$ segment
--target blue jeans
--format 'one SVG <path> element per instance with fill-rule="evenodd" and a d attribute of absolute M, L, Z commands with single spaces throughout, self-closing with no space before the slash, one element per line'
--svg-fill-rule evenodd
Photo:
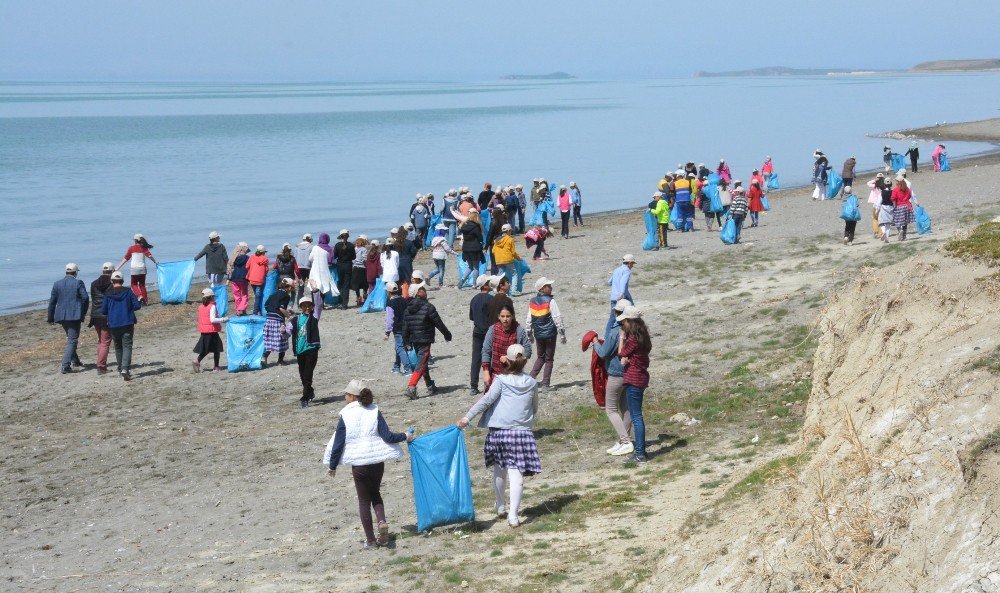
<path fill-rule="evenodd" d="M 393 371 L 398 371 L 401 367 L 404 372 L 408 373 L 412 372 L 409 356 L 404 346 L 402 335 L 401 333 L 393 332 L 395 358 L 393 365 Z"/>
<path fill-rule="evenodd" d="M 253 310 L 252 314 L 257 315 L 261 315 L 263 310 L 263 300 L 264 284 L 260 285 L 252 285 L 253 290 L 254 294 L 254 303 Z"/>
<path fill-rule="evenodd" d="M 62 369 L 69 369 L 72 363 L 81 363 L 77 353 L 77 348 L 81 327 L 81 321 L 63 321 L 59 322 L 65 332 L 67 340 L 61 363 Z"/>
<path fill-rule="evenodd" d="M 751 211 L 750 213 L 750 217 L 752 224 L 757 225 L 759 221 L 759 213 L 757 212 Z"/>
<path fill-rule="evenodd" d="M 646 457 L 645 442 L 645 427 L 642 412 L 643 395 L 646 387 L 641 387 L 625 384 L 625 396 L 632 419 L 635 439 L 635 453 L 637 457 Z"/>
<path fill-rule="evenodd" d="M 439 287 L 443 285 L 444 281 L 446 260 L 444 259 L 433 259 L 434 263 L 437 268 L 427 276 L 428 283 L 432 277 L 438 276 L 439 282 Z"/>
<path fill-rule="evenodd" d="M 454 242 L 456 238 L 458 225 L 455 220 L 449 221 L 446 220 L 445 223 L 447 227 L 447 233 L 446 235 L 448 244 L 450 247 L 454 247 Z"/>
<path fill-rule="evenodd" d="M 740 237 L 743 223 L 746 216 L 733 216 L 733 220 L 735 225 L 736 235 L 735 242 L 739 242 Z"/>

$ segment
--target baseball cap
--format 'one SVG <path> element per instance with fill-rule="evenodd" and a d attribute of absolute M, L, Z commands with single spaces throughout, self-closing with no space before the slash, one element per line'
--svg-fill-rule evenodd
<path fill-rule="evenodd" d="M 391 282 L 386 283 L 385 287 L 387 292 L 390 293 L 396 292 L 399 288 L 397 283 L 393 282 L 389 281 Z"/>
<path fill-rule="evenodd" d="M 267 251 L 264 245 L 257 245 L 255 249 L 255 252 L 262 252 L 266 253 Z"/>
<path fill-rule="evenodd" d="M 510 224 L 504 224 L 502 225 L 501 230 L 503 232 L 507 232 L 512 230 L 512 228 Z"/>
<path fill-rule="evenodd" d="M 631 254 L 625 254 L 622 258 L 623 263 L 634 263 L 635 259 L 633 255 Z"/>
<path fill-rule="evenodd" d="M 349 231 L 346 229 L 341 229 L 339 233 L 338 234 L 338 238 L 342 236 L 349 235 Z"/>
<path fill-rule="evenodd" d="M 507 348 L 506 355 L 509 361 L 520 357 L 525 357 L 525 351 L 523 346 L 519 344 L 512 344 Z"/>
<path fill-rule="evenodd" d="M 408 295 L 411 299 L 417 296 L 417 292 L 422 288 L 425 288 L 425 284 L 421 283 L 417 284 L 415 283 L 409 285 L 408 290 Z"/>
<path fill-rule="evenodd" d="M 492 277 L 488 274 L 479 275 L 476 279 L 475 284 L 476 288 L 481 288 L 490 282 Z"/>
<path fill-rule="evenodd" d="M 215 295 L 214 291 L 210 288 L 206 288 L 201 291 L 202 296 L 204 297 L 215 296 Z"/>
<path fill-rule="evenodd" d="M 134 240 L 137 241 L 144 238 L 142 234 L 140 233 L 136 233 L 133 237 Z"/>
<path fill-rule="evenodd" d="M 66 264 L 65 269 L 66 272 L 74 272 L 74 273 L 79 271 L 79 267 L 74 263 L 71 262 Z"/>
<path fill-rule="evenodd" d="M 115 280 L 122 281 L 123 279 L 121 272 L 117 271 L 111 275 L 111 280 L 113 281 Z"/>
<path fill-rule="evenodd" d="M 625 308 L 620 315 L 616 316 L 616 321 L 621 321 L 627 319 L 638 319 L 642 317 L 641 309 L 632 305 L 630 305 L 625 307 Z"/>
<path fill-rule="evenodd" d="M 614 309 L 619 312 L 624 311 L 626 307 L 627 307 L 633 304 L 627 299 L 620 299 L 614 304 Z"/>
<path fill-rule="evenodd" d="M 554 281 L 543 276 L 537 280 L 534 285 L 536 291 L 540 291 L 545 285 L 552 286 Z"/>
<path fill-rule="evenodd" d="M 211 231 L 208 236 L 210 240 L 216 239 L 220 238 L 220 234 L 216 231 Z"/>
<path fill-rule="evenodd" d="M 302 241 L 312 242 L 312 235 L 309 233 L 305 233 L 302 237 Z"/>
<path fill-rule="evenodd" d="M 502 280 L 506 278 L 505 274 L 498 274 L 490 277 L 490 284 L 495 288 L 499 286 Z"/>
<path fill-rule="evenodd" d="M 301 305 L 306 303 L 313 304 L 313 298 L 310 296 L 303 296 L 298 301 L 299 305 Z"/>
<path fill-rule="evenodd" d="M 367 389 L 367 385 L 364 381 L 357 379 L 352 379 L 344 389 L 343 392 L 347 394 L 355 395 L 356 396 L 361 394 L 362 390 Z"/>
<path fill-rule="evenodd" d="M 417 278 L 421 280 L 425 279 L 424 273 L 422 271 L 418 270 L 414 270 L 411 274 L 411 278 Z"/>
<path fill-rule="evenodd" d="M 114 269 L 114 264 L 111 262 L 104 262 L 102 265 L 102 271 L 113 271 Z"/>

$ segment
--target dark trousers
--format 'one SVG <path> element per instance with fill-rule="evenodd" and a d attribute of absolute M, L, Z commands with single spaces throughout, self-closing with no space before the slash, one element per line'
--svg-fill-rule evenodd
<path fill-rule="evenodd" d="M 533 258 L 541 258 L 544 253 L 544 241 L 540 241 L 535 243 L 535 248 Z"/>
<path fill-rule="evenodd" d="M 130 325 L 111 329 L 115 353 L 118 369 L 120 373 L 126 373 L 130 372 L 133 343 L 134 329 L 134 325 Z"/>
<path fill-rule="evenodd" d="M 479 334 L 473 331 L 470 373 L 470 384 L 473 389 L 477 389 L 479 384 L 482 356 L 482 351 L 485 334 Z"/>
<path fill-rule="evenodd" d="M 429 361 L 431 349 L 431 344 L 412 344 L 416 353 L 417 361 L 416 367 L 411 375 L 408 386 L 415 388 L 422 376 L 428 388 L 434 384 L 429 371 Z"/>
<path fill-rule="evenodd" d="M 541 383 L 546 386 L 550 385 L 557 339 L 555 336 L 551 338 L 536 338 L 536 360 L 530 374 L 533 378 L 537 378 L 537 376 L 544 366 L 543 378 Z"/>
<path fill-rule="evenodd" d="M 313 387 L 313 376 L 315 368 L 317 364 L 319 348 L 312 349 L 298 353 L 296 358 L 301 382 L 303 389 L 303 393 L 300 401 L 308 402 L 316 396 Z"/>
<path fill-rule="evenodd" d="M 573 221 L 575 225 L 579 224 L 581 226 L 583 225 L 583 221 L 581 213 L 581 205 L 574 205 L 572 210 L 573 214 Z"/>
<path fill-rule="evenodd" d="M 524 208 L 519 207 L 517 215 L 518 225 L 518 232 L 524 233 L 525 228 L 525 219 L 524 221 L 525 215 Z"/>
<path fill-rule="evenodd" d="M 844 237 L 848 239 L 849 242 L 853 242 L 854 238 L 857 221 L 845 221 Z"/>
<path fill-rule="evenodd" d="M 353 264 L 349 262 L 345 264 L 343 263 L 337 263 L 338 281 L 338 289 L 340 293 L 340 298 L 339 302 L 342 309 L 346 309 L 348 306 Z"/>
<path fill-rule="evenodd" d="M 367 543 L 375 544 L 375 537 L 372 516 L 373 509 L 378 522 L 385 522 L 384 504 L 380 493 L 380 489 L 384 471 L 384 463 L 359 466 L 352 466 L 352 475 L 357 493 L 360 519 L 366 536 Z"/>
<path fill-rule="evenodd" d="M 659 239 L 660 247 L 668 247 L 668 239 L 669 223 L 658 223 L 659 235 Z"/>
<path fill-rule="evenodd" d="M 66 335 L 66 344 L 60 367 L 64 369 L 70 368 L 71 364 L 82 364 L 77 353 L 78 342 L 81 328 L 81 321 L 60 321 Z"/>
<path fill-rule="evenodd" d="M 911 165 L 912 172 L 916 173 L 918 170 L 918 160 L 916 156 L 915 155 L 911 155 L 910 157 Z"/>
<path fill-rule="evenodd" d="M 304 291 L 308 289 L 308 283 L 310 272 L 310 268 L 302 268 L 298 268 L 297 276 L 300 282 L 300 283 L 297 289 L 297 294 L 295 302 L 296 303 L 295 308 L 297 308 L 298 301 L 302 298 Z"/>
<path fill-rule="evenodd" d="M 736 232 L 735 242 L 739 243 L 743 223 L 746 215 L 734 215 L 732 218 L 734 222 L 735 226 Z"/>
<path fill-rule="evenodd" d="M 561 225 L 561 235 L 564 239 L 569 237 L 569 226 L 571 211 L 566 211 L 564 212 L 560 211 L 562 227 Z"/>

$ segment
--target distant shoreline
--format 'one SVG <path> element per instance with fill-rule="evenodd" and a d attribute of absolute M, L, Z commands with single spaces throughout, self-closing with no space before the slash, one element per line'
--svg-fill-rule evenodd
<path fill-rule="evenodd" d="M 839 68 L 829 69 L 793 68 L 782 66 L 773 66 L 742 70 L 714 72 L 704 71 L 698 71 L 693 74 L 694 78 L 711 77 L 750 77 L 773 76 L 821 76 L 854 75 L 903 74 L 926 74 L 956 72 L 1000 72 L 1000 59 L 976 59 L 972 60 L 939 60 L 920 63 L 909 69 L 851 69 Z"/>

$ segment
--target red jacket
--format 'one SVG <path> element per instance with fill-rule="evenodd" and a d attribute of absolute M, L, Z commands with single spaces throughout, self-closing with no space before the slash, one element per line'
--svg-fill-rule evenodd
<path fill-rule="evenodd" d="M 247 262 L 246 267 L 248 271 L 247 275 L 247 279 L 250 285 L 258 286 L 264 284 L 270 263 L 268 257 L 264 255 L 255 254 L 250 256 Z"/>
<path fill-rule="evenodd" d="M 606 392 L 607 374 L 603 362 L 597 355 L 596 351 L 592 349 L 592 355 L 590 364 L 590 368 L 592 380 L 593 395 L 599 407 L 604 408 L 606 399 Z M 593 340 L 598 335 L 593 331 L 589 331 L 583 336 L 582 343 L 582 350 L 585 351 L 589 348 Z M 604 343 L 600 339 L 599 343 Z"/>
<path fill-rule="evenodd" d="M 897 186 L 892 190 L 891 199 L 895 206 L 905 206 L 912 209 L 911 199 L 912 197 L 912 193 L 908 188 L 905 190 Z"/>

